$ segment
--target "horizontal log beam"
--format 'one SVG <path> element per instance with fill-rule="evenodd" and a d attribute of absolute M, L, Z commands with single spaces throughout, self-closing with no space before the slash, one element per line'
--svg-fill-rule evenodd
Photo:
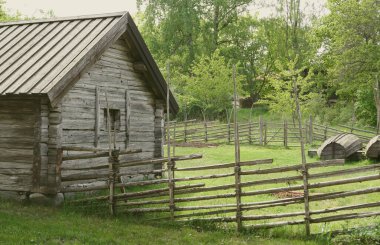
<path fill-rule="evenodd" d="M 197 210 L 212 209 L 216 209 L 232 207 L 236 207 L 236 204 L 222 204 L 218 205 L 211 205 L 199 206 L 195 206 L 177 207 L 174 209 L 177 211 L 186 211 Z"/>
<path fill-rule="evenodd" d="M 380 212 L 365 212 L 363 213 L 358 213 L 344 214 L 332 216 L 325 217 L 313 219 L 310 220 L 310 223 L 322 223 L 326 222 L 339 221 L 351 219 L 365 218 L 370 217 L 379 216 L 380 214 Z"/>
<path fill-rule="evenodd" d="M 200 218 L 185 220 L 180 220 L 178 221 L 183 221 L 185 222 L 190 221 L 194 221 L 203 222 L 201 221 L 210 222 L 236 222 L 236 217 L 215 217 L 211 218 Z"/>
<path fill-rule="evenodd" d="M 64 156 L 62 159 L 63 161 L 72 160 L 89 159 L 101 157 L 107 157 L 109 156 L 109 152 L 99 152 L 101 153 L 83 154 L 79 154 L 68 156 Z M 120 155 L 125 154 L 131 154 L 138 153 L 142 152 L 142 149 L 131 149 L 129 150 L 120 151 L 119 153 Z"/>
<path fill-rule="evenodd" d="M 210 165 L 193 167 L 183 168 L 176 168 L 175 171 L 186 171 L 205 170 L 213 169 L 230 168 L 235 167 L 236 164 L 234 163 L 225 163 L 227 164 L 222 164 Z M 238 164 L 241 166 L 252 166 L 262 164 L 268 164 L 273 163 L 273 159 L 265 159 L 261 160 L 257 160 L 241 162 Z"/>
<path fill-rule="evenodd" d="M 305 215 L 305 214 L 304 210 L 303 212 L 285 213 L 276 214 L 260 215 L 242 216 L 242 220 L 245 221 L 263 220 L 272 219 L 282 218 L 289 217 L 293 217 L 298 216 Z"/>
<path fill-rule="evenodd" d="M 365 208 L 378 207 L 380 206 L 380 202 L 370 202 L 372 203 L 367 203 L 361 204 L 344 206 L 340 207 L 323 209 L 323 210 L 310 211 L 311 216 L 312 215 L 319 214 L 323 214 L 328 213 L 341 211 L 348 210 L 352 210 Z"/>
<path fill-rule="evenodd" d="M 192 177 L 176 178 L 172 180 L 175 182 L 190 181 L 199 180 L 210 179 L 221 178 L 230 177 L 235 175 L 235 173 L 229 173 L 227 174 L 216 174 L 212 175 L 196 176 Z"/>
<path fill-rule="evenodd" d="M 163 163 L 168 161 L 168 158 L 159 158 L 157 159 L 146 159 L 135 161 L 122 161 L 118 164 L 115 164 L 115 166 L 122 167 L 138 166 L 143 165 L 147 165 L 154 164 Z M 183 161 L 188 160 L 199 159 L 203 157 L 201 154 L 191 154 L 193 155 L 182 156 L 178 156 L 170 158 L 174 161 Z"/>
<path fill-rule="evenodd" d="M 330 200 L 333 199 L 342 198 L 352 196 L 367 194 L 371 193 L 380 192 L 380 187 L 376 187 L 372 188 L 369 188 L 351 191 L 344 191 L 331 193 L 327 193 L 322 195 L 313 195 L 309 197 L 310 201 Z"/>
<path fill-rule="evenodd" d="M 159 188 L 161 189 L 147 190 L 148 191 L 134 192 L 126 193 L 114 195 L 114 198 L 120 200 L 124 200 L 128 198 L 148 198 L 165 195 L 169 195 L 166 193 L 162 193 L 164 192 L 168 192 L 169 188 Z M 76 200 L 71 201 L 71 202 L 76 203 L 81 202 L 85 202 L 97 200 L 106 200 L 110 197 L 108 196 L 97 196 L 99 197 L 94 197 Z M 204 183 L 199 183 L 201 184 L 194 184 L 190 185 L 178 186 L 175 188 L 178 190 L 201 187 L 205 185 Z M 110 187 L 105 185 L 102 187 L 106 187 L 108 188 Z M 121 187 L 116 185 L 115 185 L 115 187 Z"/>
<path fill-rule="evenodd" d="M 146 205 L 163 204 L 169 204 L 170 202 L 170 200 L 166 199 L 164 200 L 157 200 L 139 201 L 129 201 L 128 199 L 126 203 L 124 199 L 122 202 L 115 204 L 118 206 L 139 206 Z"/>
<path fill-rule="evenodd" d="M 118 210 L 118 212 L 137 213 L 141 213 L 152 212 L 170 212 L 171 209 L 168 207 L 162 207 L 160 208 L 138 208 L 122 210 Z"/>
<path fill-rule="evenodd" d="M 311 184 L 307 185 L 309 189 L 320 188 L 324 187 L 340 185 L 354 183 L 368 181 L 380 179 L 380 174 L 376 174 L 378 175 L 375 175 L 360 177 L 345 179 L 334 181 L 330 181 Z M 248 192 L 244 192 L 243 191 L 242 196 L 249 196 L 265 194 L 278 193 L 280 192 L 289 191 L 301 190 L 305 187 L 302 185 L 295 185 L 297 186 L 284 187 L 261 190 Z"/>
<path fill-rule="evenodd" d="M 298 164 L 300 165 L 291 165 L 289 166 L 272 168 L 259 170 L 243 171 L 242 170 L 241 175 L 265 174 L 274 173 L 279 173 L 289 171 L 296 171 L 302 169 L 302 164 Z M 342 165 L 346 162 L 345 161 L 344 159 L 338 159 L 334 160 L 329 160 L 311 163 L 306 164 L 306 168 L 311 169 L 309 168 L 328 167 L 333 166 Z"/>
<path fill-rule="evenodd" d="M 147 191 L 133 192 L 120 194 L 114 195 L 114 198 L 119 199 L 128 199 L 128 197 L 136 197 L 149 196 L 149 195 L 158 193 L 167 192 L 169 191 L 169 188 L 158 188 L 160 189 L 146 190 Z M 204 182 L 199 184 L 194 184 L 190 185 L 178 186 L 174 189 L 178 190 L 182 190 L 185 189 L 201 187 L 205 186 Z"/>
<path fill-rule="evenodd" d="M 264 229 L 278 227 L 282 226 L 295 225 L 303 224 L 306 222 L 303 220 L 298 220 L 294 221 L 285 221 L 262 224 L 259 224 L 246 226 L 246 228 L 251 229 Z"/>
<path fill-rule="evenodd" d="M 69 146 L 62 146 L 62 150 L 67 151 L 80 151 L 97 152 L 109 152 L 109 149 L 103 148 L 86 147 Z"/>

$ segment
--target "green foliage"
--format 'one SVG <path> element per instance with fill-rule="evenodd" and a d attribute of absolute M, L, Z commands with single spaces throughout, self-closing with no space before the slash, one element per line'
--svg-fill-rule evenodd
<path fill-rule="evenodd" d="M 204 116 L 212 117 L 222 113 L 227 109 L 232 108 L 233 93 L 234 89 L 232 75 L 232 67 L 230 63 L 226 63 L 225 59 L 220 54 L 217 49 L 210 57 L 204 56 L 192 66 L 191 71 L 192 75 L 187 78 L 187 83 L 185 93 L 188 99 L 187 101 L 189 108 L 196 109 L 198 108 Z M 241 94 L 241 82 L 244 76 L 236 74 L 236 78 L 238 93 Z"/>
<path fill-rule="evenodd" d="M 357 100 L 354 105 L 355 107 L 355 113 L 360 122 L 360 124 L 365 125 L 376 125 L 376 107 L 374 103 L 373 102 L 374 95 L 373 94 L 373 90 L 370 88 L 366 87 L 362 87 L 357 90 L 355 94 L 358 99 Z"/>
<path fill-rule="evenodd" d="M 136 215 L 125 216 L 121 214 L 113 218 L 96 215 L 88 215 L 79 210 L 75 211 L 63 209 L 57 209 L 45 207 L 32 206 L 27 206 L 3 200 L 0 200 L 0 221 L 2 228 L 0 231 L 0 244 L 127 244 L 179 244 L 183 245 L 204 244 L 232 244 L 230 245 L 258 243 L 263 245 L 280 244 L 309 244 L 311 245 L 322 244 L 316 241 L 310 241 L 306 242 L 298 238 L 287 239 L 283 238 L 272 239 L 263 237 L 252 236 L 252 234 L 238 234 L 232 230 L 216 230 L 211 227 L 207 229 L 206 224 L 193 225 L 174 223 L 166 221 L 152 222 L 147 222 L 142 216 Z M 102 211 L 105 215 L 109 209 L 103 209 Z"/>
<path fill-rule="evenodd" d="M 336 245 L 349 245 L 354 244 L 369 245 L 380 244 L 380 225 L 376 226 L 377 227 L 364 228 L 353 231 L 351 231 L 348 233 L 336 236 L 331 240 L 331 244 Z"/>
<path fill-rule="evenodd" d="M 303 15 L 300 9 L 299 0 L 281 1 L 274 3 L 278 8 L 280 15 L 266 19 L 260 19 L 249 14 L 247 7 L 255 1 L 249 0 L 229 0 L 207 1 L 203 0 L 177 1 L 162 0 L 156 1 L 139 0 L 137 5 L 146 7 L 143 13 L 139 13 L 138 17 L 143 35 L 146 41 L 159 65 L 163 68 L 165 63 L 170 62 L 171 66 L 171 76 L 172 87 L 180 103 L 182 112 L 192 110 L 196 112 L 195 108 L 206 108 L 205 104 L 200 106 L 199 100 L 185 93 L 189 79 L 185 79 L 194 75 L 192 70 L 195 63 L 207 57 L 211 57 L 216 50 L 225 58 L 226 62 L 240 64 L 239 71 L 245 78 L 241 81 L 243 91 L 255 100 L 271 93 L 271 87 L 268 81 L 269 76 L 279 72 L 275 64 L 277 62 L 285 63 L 289 59 L 294 59 L 298 55 L 298 67 L 304 66 L 308 60 L 310 45 L 306 35 L 310 27 L 303 23 Z M 212 97 L 216 103 L 225 99 Z M 216 113 L 214 109 L 208 104 L 207 108 Z M 214 105 L 219 108 L 224 105 Z M 205 73 L 210 71 L 201 71 Z"/>
<path fill-rule="evenodd" d="M 304 235 L 304 226 L 288 226 L 260 231 L 248 229 L 241 233 L 236 233 L 234 224 L 221 223 L 216 225 L 204 222 L 193 223 L 173 222 L 162 220 L 152 221 L 153 217 L 163 217 L 158 214 L 148 213 L 144 215 L 135 214 L 127 215 L 123 212 L 123 207 L 117 208 L 117 216 L 111 218 L 108 214 L 107 201 L 100 207 L 78 203 L 58 209 L 31 205 L 27 206 L 0 200 L 0 241 L 6 244 L 125 244 L 127 240 L 129 244 L 264 244 L 327 244 L 328 241 L 312 237 L 307 240 Z M 242 161 L 273 158 L 274 162 L 268 166 L 264 166 L 258 168 L 278 167 L 297 163 L 301 161 L 298 147 L 287 149 L 280 147 L 262 147 L 243 144 L 241 148 L 241 157 Z M 222 145 L 217 147 L 205 148 L 177 147 L 176 152 L 180 155 L 186 155 L 196 153 L 202 154 L 203 158 L 189 161 L 177 162 L 179 168 L 190 166 L 203 166 L 209 164 L 234 162 L 234 145 Z M 328 206 L 344 206 L 358 203 L 358 197 L 336 199 L 320 202 L 311 202 L 311 210 L 318 210 L 328 208 Z M 283 213 L 298 212 L 303 209 L 303 204 L 255 210 L 253 212 L 245 211 L 245 215 L 261 215 L 271 213 Z M 358 184 L 341 185 L 314 191 L 314 193 L 343 191 L 378 186 L 378 182 L 371 181 Z M 379 218 L 348 220 L 342 224 L 348 227 L 378 224 Z M 327 232 L 331 229 L 341 229 L 342 222 L 333 222 L 326 230 L 323 224 L 313 224 L 313 233 Z M 202 180 L 207 186 L 225 185 L 234 181 L 233 177 Z M 341 170 L 356 166 L 366 166 L 369 161 L 362 161 L 342 166 L 329 167 L 329 171 Z M 244 202 L 250 202 L 267 201 L 276 197 L 265 195 L 244 198 Z M 198 175 L 221 174 L 231 173 L 231 168 L 226 169 L 220 169 L 205 170 Z M 378 193 L 361 196 L 360 203 L 378 202 Z M 206 206 L 227 203 L 234 203 L 236 199 L 232 198 L 227 201 L 223 199 L 216 199 L 203 202 Z M 255 175 L 251 177 L 247 176 L 243 181 L 266 180 L 268 176 Z M 279 187 L 277 183 L 272 185 L 258 186 L 251 187 L 256 190 Z M 273 173 L 269 178 L 286 177 L 294 173 Z M 189 176 L 186 171 L 176 172 L 178 178 Z M 220 194 L 224 192 L 220 190 L 215 192 L 210 192 L 206 195 Z M 180 207 L 193 206 L 193 203 L 182 203 Z M 358 174 L 348 174 L 345 178 L 358 177 Z M 135 187 L 127 191 L 135 191 L 139 189 Z M 258 167 L 247 167 L 248 171 Z M 329 181 L 337 177 L 323 179 Z M 203 194 L 195 193 L 195 197 Z M 192 194 L 185 194 L 188 198 Z M 246 221 L 245 226 L 251 224 Z M 310 162 L 315 160 L 308 158 Z M 320 172 L 315 168 L 316 173 Z"/>
<path fill-rule="evenodd" d="M 305 67 L 298 69 L 296 68 L 298 61 L 297 56 L 295 60 L 289 61 L 284 67 L 280 62 L 276 62 L 277 69 L 279 70 L 279 73 L 271 76 L 269 81 L 272 89 L 270 93 L 265 96 L 264 103 L 268 103 L 270 107 L 270 110 L 285 117 L 294 113 L 295 109 L 294 89 L 295 83 L 297 86 L 298 95 L 300 102 L 301 110 L 306 114 L 310 114 L 317 109 L 322 101 L 321 95 L 316 91 L 316 87 L 312 79 L 313 74 L 312 70 L 307 71 Z"/>
<path fill-rule="evenodd" d="M 333 88 L 342 101 L 355 103 L 358 119 L 368 122 L 374 122 L 376 119 L 376 114 L 371 114 L 372 110 L 369 105 L 374 103 L 373 96 L 362 96 L 369 95 L 377 75 L 380 71 L 380 47 L 379 43 L 380 33 L 380 7 L 378 1 L 374 0 L 365 0 L 361 1 L 351 0 L 328 0 L 328 7 L 330 12 L 316 29 L 316 35 L 321 37 L 323 46 L 322 49 L 321 59 L 325 68 L 328 72 L 329 86 Z"/>
<path fill-rule="evenodd" d="M 333 105 L 330 106 L 320 107 L 318 111 L 317 117 L 316 119 L 321 123 L 327 123 L 333 125 L 342 124 L 347 125 L 351 125 L 353 118 L 354 113 L 353 112 L 353 108 L 354 106 L 352 102 L 349 102 L 339 101 Z"/>
<path fill-rule="evenodd" d="M 6 11 L 4 7 L 6 2 L 5 0 L 0 0 L 0 22 L 9 21 L 16 21 L 22 19 L 26 20 L 29 19 L 34 19 L 34 16 L 30 17 L 22 15 L 21 13 L 17 11 L 15 14 L 11 14 Z M 51 10 L 46 10 L 40 9 L 38 10 L 40 18 L 50 18 L 54 17 L 54 12 Z"/>
<path fill-rule="evenodd" d="M 0 0 L 0 22 L 5 21 L 15 20 L 19 19 L 19 14 L 18 14 L 14 16 L 11 15 L 7 13 L 4 7 L 5 3 L 5 1 L 4 0 Z"/>

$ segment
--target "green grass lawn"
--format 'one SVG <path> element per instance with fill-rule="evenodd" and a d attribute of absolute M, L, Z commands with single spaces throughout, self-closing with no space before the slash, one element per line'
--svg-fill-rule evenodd
<path fill-rule="evenodd" d="M 204 222 L 182 223 L 175 223 L 165 220 L 152 220 L 152 218 L 161 218 L 169 215 L 152 213 L 141 215 L 125 215 L 120 207 L 117 217 L 112 218 L 108 216 L 108 209 L 106 203 L 99 207 L 94 204 L 89 206 L 82 206 L 74 204 L 66 204 L 63 208 L 57 209 L 34 206 L 27 206 L 6 201 L 0 201 L 0 244 L 148 244 L 326 244 L 329 240 L 314 237 L 307 239 L 304 234 L 304 225 L 289 226 L 267 230 L 252 230 L 248 228 L 239 234 L 235 232 L 235 224 L 215 224 Z M 296 164 L 301 163 L 300 148 L 285 149 L 281 147 L 265 147 L 241 145 L 241 161 L 269 158 L 274 158 L 274 164 L 245 167 L 245 169 L 255 169 Z M 201 148 L 177 147 L 176 155 L 186 155 L 194 153 L 204 154 L 202 159 L 178 162 L 178 167 L 234 162 L 234 145 L 222 145 L 217 147 Z M 355 220 L 312 225 L 312 233 L 328 232 L 332 230 L 380 224 L 380 218 L 368 218 Z M 379 193 L 311 203 L 312 210 L 369 202 L 379 201 Z M 379 186 L 380 181 L 370 181 L 361 183 L 312 190 L 311 194 L 345 190 L 359 189 Z M 303 203 L 284 207 L 278 207 L 244 212 L 244 215 L 253 215 L 283 213 L 303 211 Z M 177 185 L 203 183 L 207 186 L 212 186 L 235 183 L 233 177 L 203 180 L 181 182 Z M 207 170 L 195 172 L 176 172 L 176 178 L 233 172 L 233 168 L 217 170 Z M 234 198 L 227 198 L 196 202 L 182 203 L 177 206 L 209 205 L 231 203 L 235 203 Z M 342 166 L 314 169 L 313 173 L 320 171 L 328 171 L 363 166 L 372 163 L 368 161 L 349 162 Z M 253 180 L 296 175 L 294 172 L 267 175 L 243 176 L 242 182 Z M 253 202 L 277 199 L 271 195 L 258 195 L 260 196 L 244 197 L 242 202 Z M 248 187 L 242 191 L 250 191 L 284 186 L 284 184 L 268 184 L 268 185 Z M 185 196 L 211 195 L 218 193 L 234 193 L 232 189 L 204 193 L 186 194 Z M 339 178 L 348 178 L 356 176 L 377 174 L 379 171 L 343 176 Z M 338 178 L 333 177 L 315 180 L 310 182 L 320 182 Z M 373 211 L 377 208 L 362 210 L 356 212 Z M 244 227 L 255 223 L 246 221 Z M 236 213 L 229 213 L 222 216 L 234 216 Z M 262 221 L 257 223 L 279 221 L 280 220 Z M 308 162 L 317 161 L 308 157 Z M 300 184 L 302 182 L 295 182 L 290 185 Z M 160 185 L 155 188 L 162 188 L 166 185 Z M 293 219 L 302 219 L 302 216 Z"/>
<path fill-rule="evenodd" d="M 273 164 L 250 167 L 246 167 L 242 170 L 253 169 L 259 169 L 297 164 L 301 163 L 301 159 L 300 148 L 285 149 L 281 147 L 263 147 L 244 145 L 241 148 L 241 160 L 244 161 L 257 159 L 274 158 Z M 203 159 L 195 160 L 188 162 L 180 162 L 177 164 L 181 167 L 192 165 L 204 165 L 214 163 L 233 162 L 234 158 L 234 146 L 230 145 L 224 145 L 214 148 L 177 148 L 176 155 L 184 155 L 196 152 L 203 154 Z M 311 202 L 311 210 L 318 210 L 326 208 L 337 207 L 362 203 L 379 201 L 380 197 L 378 193 L 361 196 L 356 196 L 330 200 Z M 344 228 L 377 224 L 380 220 L 377 218 L 355 220 L 336 222 L 325 224 L 312 224 L 312 232 L 317 233 Z M 347 190 L 353 190 L 379 186 L 380 180 L 366 182 L 314 189 L 310 191 L 311 194 L 332 192 Z M 297 204 L 284 207 L 278 207 L 244 212 L 249 215 L 285 213 L 303 211 L 303 204 Z M 363 166 L 372 163 L 366 160 L 357 162 L 348 162 L 343 166 L 336 166 L 325 168 L 311 169 L 310 174 L 324 172 Z M 259 175 L 243 176 L 242 182 L 279 177 L 292 176 L 298 175 L 294 170 L 293 172 L 279 173 L 268 175 Z M 311 180 L 310 183 L 315 183 L 361 176 L 378 174 L 378 170 L 369 172 Z M 234 177 L 229 178 L 224 178 L 208 180 L 194 181 L 191 183 L 204 183 L 208 186 L 221 185 L 230 183 L 234 183 Z M 287 236 L 302 236 L 304 232 L 303 225 L 282 229 L 278 229 L 281 234 L 288 233 Z M 243 188 L 243 191 L 250 191 L 281 187 L 285 187 L 288 185 L 283 183 L 280 184 L 270 184 Z M 257 196 L 247 197 L 242 198 L 244 202 L 254 202 L 272 200 L 277 198 L 270 195 L 261 195 Z M 225 173 L 232 172 L 232 169 L 223 169 L 219 170 L 214 170 L 202 171 L 202 173 L 195 173 L 189 175 L 202 175 Z M 234 199 L 216 199 L 202 202 L 202 205 L 207 204 L 213 204 L 234 203 Z M 182 177 L 189 176 L 188 172 L 176 172 L 176 177 Z M 217 193 L 232 193 L 234 189 L 223 191 L 217 191 Z M 302 180 L 288 184 L 297 185 L 302 184 Z M 307 162 L 314 162 L 318 159 L 312 159 L 308 158 Z M 354 212 L 358 212 L 367 211 L 362 209 Z M 248 226 L 253 222 L 245 222 Z M 372 207 L 371 212 L 377 209 Z M 187 203 L 183 205 L 195 205 Z M 302 216 L 295 219 L 302 219 Z M 331 213 L 330 215 L 334 215 L 337 213 Z M 315 215 L 314 218 L 321 217 Z M 232 216 L 232 214 L 226 216 Z"/>
<path fill-rule="evenodd" d="M 45 207 L 31 206 L 27 206 L 16 203 L 0 201 L 0 244 L 139 244 L 143 245 L 148 244 L 255 244 L 322 244 L 315 241 L 306 241 L 294 239 L 262 237 L 254 234 L 239 234 L 230 230 L 206 230 L 201 227 L 195 227 L 184 224 L 180 224 L 161 221 L 153 223 L 145 221 L 139 216 L 127 216 L 120 215 L 114 218 L 103 215 L 85 214 L 79 211 L 65 208 L 57 209 Z"/>

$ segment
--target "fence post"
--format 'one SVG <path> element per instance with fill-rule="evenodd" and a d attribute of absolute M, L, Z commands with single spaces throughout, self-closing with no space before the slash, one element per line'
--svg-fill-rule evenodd
<path fill-rule="evenodd" d="M 175 161 L 170 159 L 168 159 L 167 167 L 168 171 L 168 179 L 169 197 L 169 206 L 171 217 L 171 219 L 174 219 L 175 204 L 174 200 L 175 182 L 173 181 L 174 177 Z"/>
<path fill-rule="evenodd" d="M 115 214 L 114 192 L 115 173 L 114 170 L 114 161 L 118 159 L 118 155 L 119 153 L 114 149 L 115 150 L 110 149 L 112 148 L 112 142 L 111 144 L 112 139 L 111 132 L 111 122 L 110 111 L 108 101 L 108 97 L 107 90 L 105 90 L 106 107 L 107 111 L 107 125 L 108 137 L 109 153 L 109 157 L 108 162 L 109 162 L 108 166 L 109 170 L 109 202 L 110 214 L 113 215 Z M 115 146 L 114 144 L 114 148 L 116 148 Z"/>
<path fill-rule="evenodd" d="M 288 148 L 288 125 L 286 120 L 284 120 L 284 147 L 287 148 Z"/>
<path fill-rule="evenodd" d="M 324 140 L 328 139 L 327 138 L 327 126 L 325 126 L 324 133 Z"/>
<path fill-rule="evenodd" d="M 249 123 L 248 136 L 249 144 L 252 144 L 252 123 L 250 119 Z"/>
<path fill-rule="evenodd" d="M 57 151 L 57 158 L 56 175 L 56 187 L 57 189 L 61 187 L 62 175 L 62 170 L 63 154 L 63 150 L 62 148 L 58 148 Z"/>
<path fill-rule="evenodd" d="M 204 137 L 206 144 L 208 141 L 208 136 L 207 125 L 207 121 L 204 121 L 204 128 L 205 132 L 204 130 L 205 135 L 205 139 Z"/>
<path fill-rule="evenodd" d="M 228 130 L 227 135 L 227 141 L 229 145 L 231 141 L 231 132 L 230 121 L 228 121 L 227 128 L 227 132 Z"/>
<path fill-rule="evenodd" d="M 236 214 L 237 230 L 241 232 L 242 226 L 242 220 L 241 199 L 241 181 L 240 152 L 239 131 L 239 127 L 237 117 L 237 100 L 236 79 L 236 67 L 234 64 L 233 69 L 234 93 L 234 133 L 235 155 L 235 181 L 236 203 Z"/>
<path fill-rule="evenodd" d="M 239 232 L 242 228 L 242 219 L 241 200 L 241 171 L 240 162 L 236 162 L 234 172 L 235 170 L 235 184 L 236 202 L 236 215 L 237 229 Z M 235 141 L 238 142 L 238 141 L 239 140 Z"/>
<path fill-rule="evenodd" d="M 296 106 L 296 110 L 298 118 L 298 123 L 300 138 L 301 151 L 302 163 L 303 186 L 304 188 L 304 205 L 305 215 L 304 217 L 305 221 L 305 225 L 306 235 L 309 236 L 310 234 L 310 219 L 309 200 L 308 179 L 308 170 L 306 164 L 306 156 L 305 151 L 303 134 L 302 127 L 302 116 L 299 103 L 297 84 L 297 79 L 293 77 L 293 85 L 294 97 Z"/>
<path fill-rule="evenodd" d="M 304 128 L 305 134 L 303 135 L 304 139 L 304 143 L 305 141 L 307 145 L 309 142 L 309 128 L 308 128 L 309 126 L 307 121 L 306 119 Z"/>
<path fill-rule="evenodd" d="M 174 124 L 173 137 L 173 156 L 175 156 L 176 142 L 176 129 L 177 123 L 175 120 Z"/>
<path fill-rule="evenodd" d="M 259 144 L 262 145 L 263 145 L 263 121 L 261 115 L 259 118 L 259 137 L 260 135 Z"/>
<path fill-rule="evenodd" d="M 175 210 L 174 201 L 174 182 L 173 180 L 174 176 L 173 172 L 174 168 L 174 161 L 171 160 L 171 154 L 170 148 L 171 144 L 170 139 L 170 131 L 168 131 L 168 137 L 167 148 L 168 160 L 167 164 L 168 176 L 169 199 L 170 199 L 169 203 L 169 207 L 171 216 L 171 219 L 174 220 L 174 208 Z M 168 127 L 169 129 L 170 113 L 170 65 L 171 64 L 167 63 L 167 70 L 168 74 L 167 83 L 167 96 L 166 100 L 167 112 L 167 117 Z"/>
<path fill-rule="evenodd" d="M 163 130 L 162 145 L 164 146 L 166 144 L 167 140 L 167 128 L 166 121 L 163 122 L 163 127 L 162 131 Z"/>
<path fill-rule="evenodd" d="M 114 189 L 115 183 L 115 162 L 116 164 L 120 161 L 118 160 L 119 156 L 119 150 L 114 149 L 114 150 L 111 151 L 111 155 L 109 158 L 109 203 L 110 213 L 111 215 L 115 215 L 115 206 L 114 195 L 115 187 Z"/>
<path fill-rule="evenodd" d="M 310 234 L 310 216 L 309 201 L 309 197 L 308 180 L 309 176 L 308 169 L 305 164 L 303 164 L 302 169 L 303 178 L 304 194 L 304 202 L 305 214 L 305 218 L 304 216 L 305 221 L 306 235 L 309 236 Z"/>
<path fill-rule="evenodd" d="M 184 128 L 184 141 L 186 144 L 187 140 L 187 121 L 185 121 Z"/>
<path fill-rule="evenodd" d="M 312 146 L 313 142 L 313 119 L 311 115 L 309 117 L 309 142 Z"/>
<path fill-rule="evenodd" d="M 265 121 L 263 122 L 264 132 L 264 145 L 267 145 L 267 122 Z"/>

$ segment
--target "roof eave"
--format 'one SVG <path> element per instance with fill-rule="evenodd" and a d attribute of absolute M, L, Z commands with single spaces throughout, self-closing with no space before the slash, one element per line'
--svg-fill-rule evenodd
<path fill-rule="evenodd" d="M 115 25 L 85 54 L 83 56 L 66 74 L 64 74 L 57 84 L 47 92 L 47 94 L 53 107 L 58 104 L 66 93 L 79 79 L 82 73 L 92 66 L 100 57 L 105 51 L 109 47 L 126 32 L 129 33 L 128 37 L 133 39 L 140 56 L 141 56 L 142 60 L 146 65 L 148 72 L 151 76 L 158 91 L 162 98 L 166 98 L 167 94 L 167 84 L 164 78 L 152 56 L 148 48 L 131 16 L 128 12 L 122 12 L 124 13 Z M 179 113 L 179 106 L 172 93 L 170 90 L 170 109 L 173 114 Z"/>
<path fill-rule="evenodd" d="M 51 103 L 53 107 L 61 100 L 63 96 L 72 86 L 78 79 L 83 71 L 89 68 L 96 62 L 109 46 L 113 43 L 126 31 L 128 19 L 128 15 L 126 12 L 111 29 L 102 37 L 100 39 L 88 52 L 84 54 L 82 58 L 70 69 L 70 71 L 63 75 L 59 82 L 51 89 L 47 93 Z"/>
<path fill-rule="evenodd" d="M 127 13 L 128 21 L 128 26 L 127 31 L 133 34 L 128 37 L 134 38 L 137 46 L 138 44 L 138 50 L 144 63 L 146 64 L 148 71 L 156 82 L 157 87 L 163 98 L 166 98 L 167 94 L 167 83 L 152 56 L 135 23 L 129 13 Z M 179 110 L 179 106 L 172 92 L 170 90 L 170 109 L 173 114 L 177 114 Z"/>

